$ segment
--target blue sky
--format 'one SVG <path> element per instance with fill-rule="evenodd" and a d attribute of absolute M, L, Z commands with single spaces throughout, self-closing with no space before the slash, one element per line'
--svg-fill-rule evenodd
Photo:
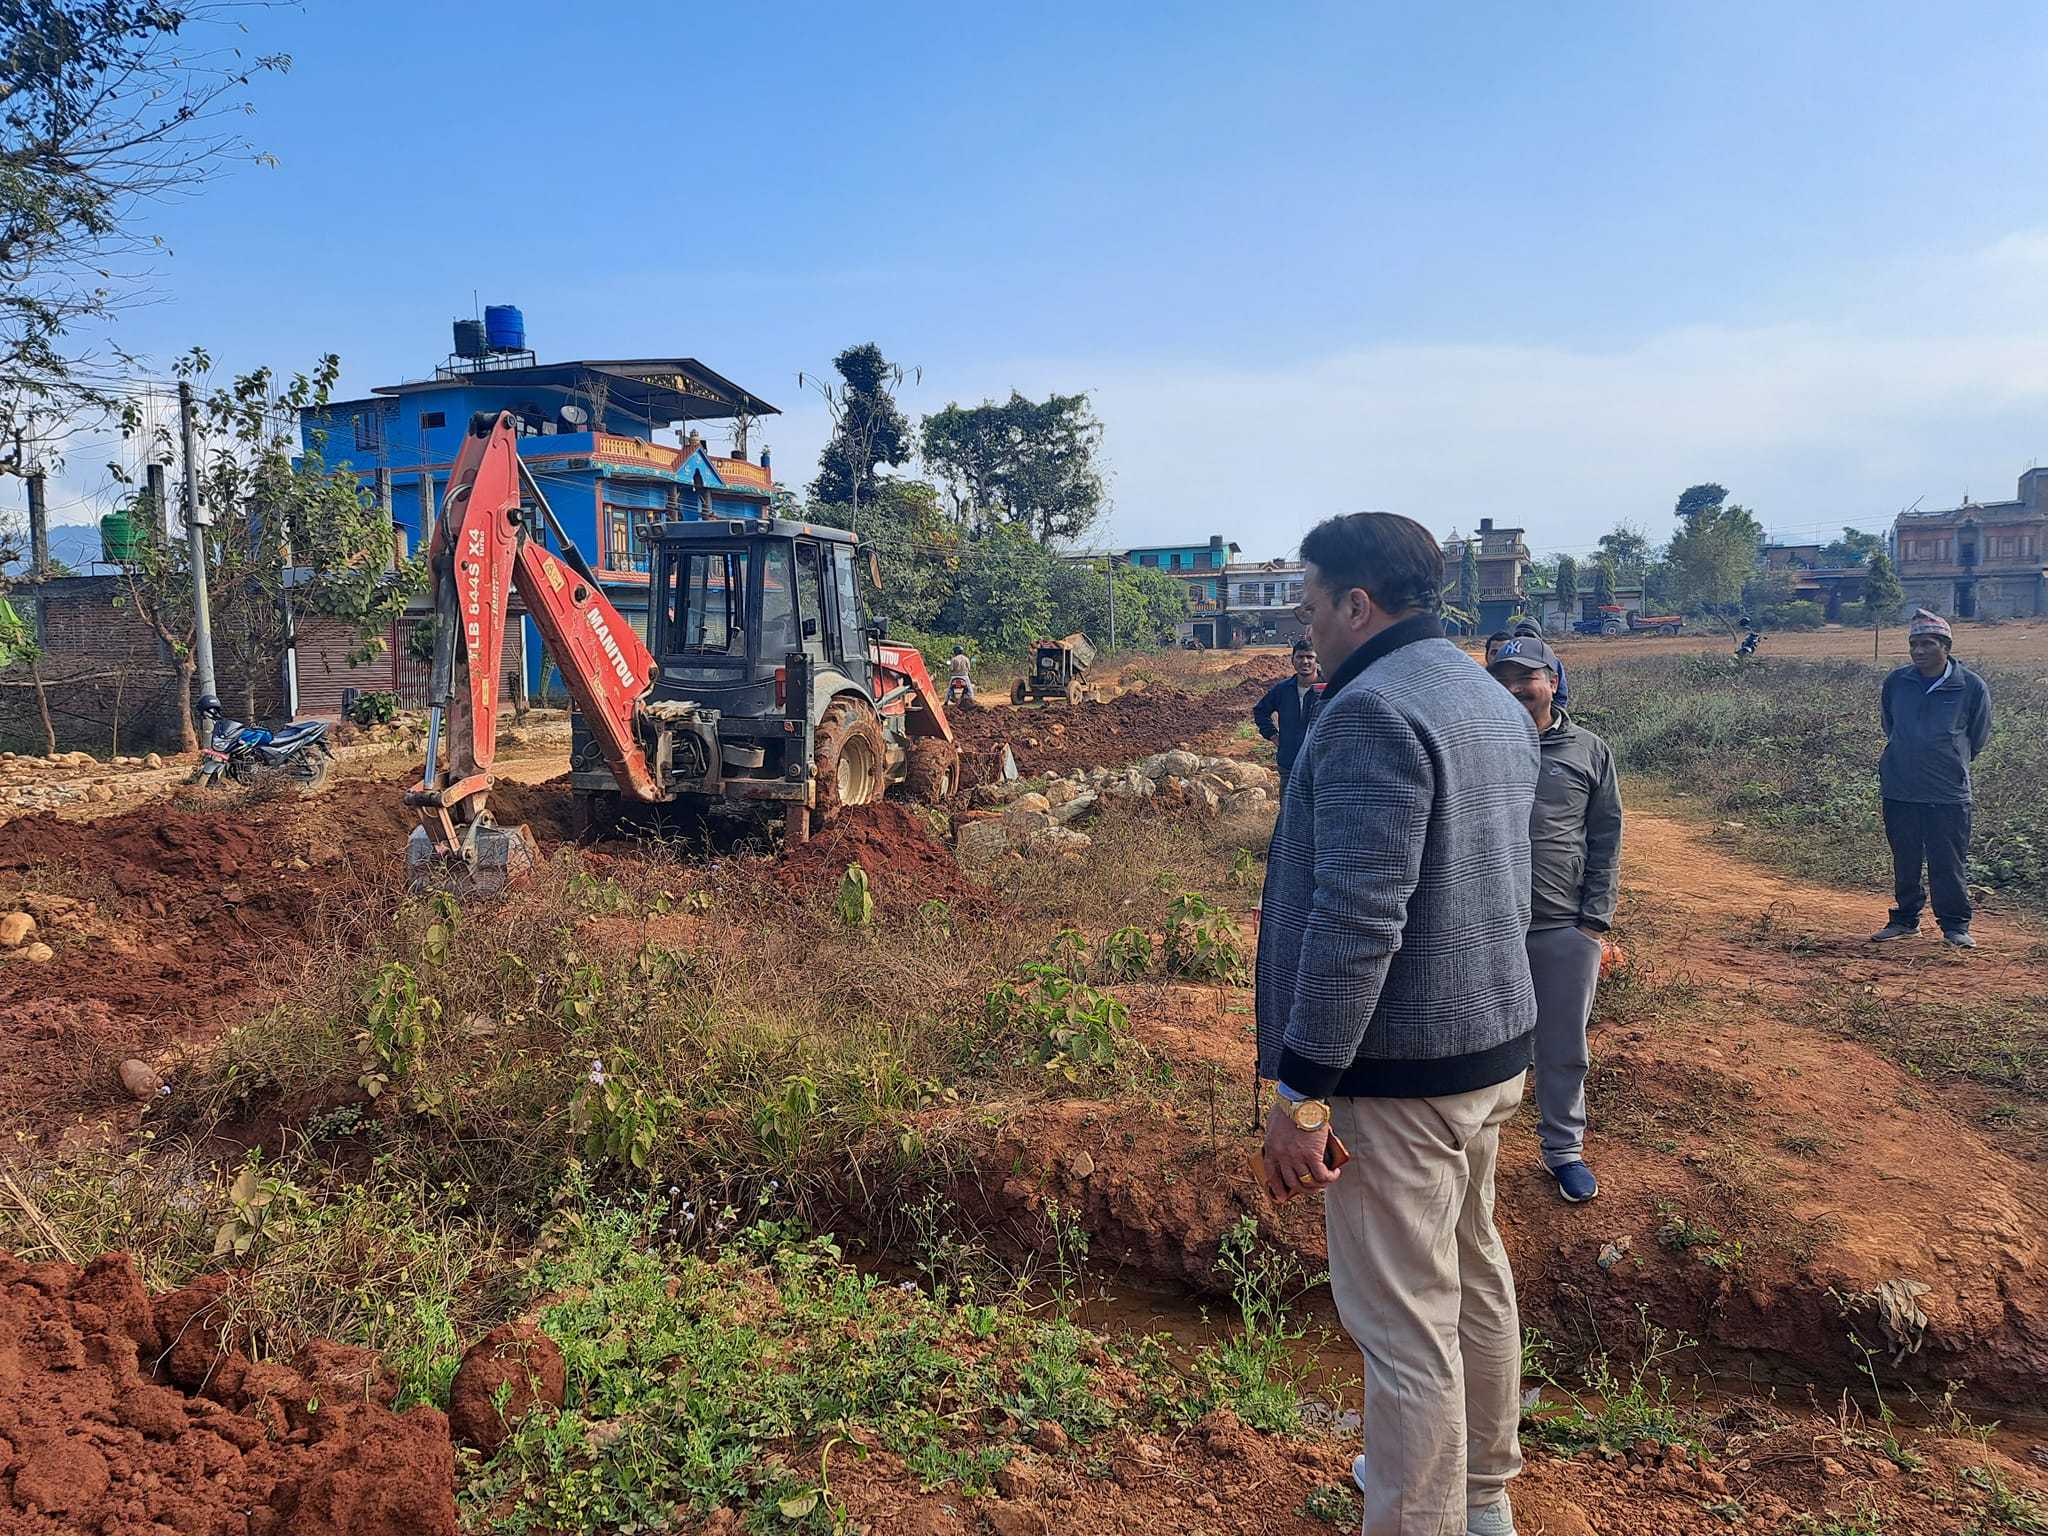
<path fill-rule="evenodd" d="M 1085 388 L 1103 418 L 1114 503 L 1104 544 L 1230 535 L 1255 555 L 1280 554 L 1329 513 L 1386 506 L 1446 530 L 1489 516 L 1526 525 L 1538 549 L 1583 549 L 1622 516 L 1664 533 L 1678 488 L 1716 478 L 1778 530 L 1883 523 L 1905 503 L 1998 498 L 2048 446 L 2048 118 L 2036 106 L 2048 56 L 2048 14 L 2037 6 L 1199 5 L 572 7 L 506 0 L 490 7 L 357 0 L 252 16 L 253 47 L 294 54 L 291 74 L 259 83 L 249 133 L 279 164 L 238 170 L 162 213 L 158 301 L 125 317 L 122 340 L 162 361 L 197 341 L 234 366 L 341 353 L 351 391 L 429 372 L 472 300 L 519 302 L 543 357 L 692 354 L 788 411 L 767 431 L 784 480 L 807 480 L 827 426 L 794 381 L 864 339 L 924 373 L 907 406 Z M 81 444 L 58 495 L 69 518 L 101 477 Z"/>

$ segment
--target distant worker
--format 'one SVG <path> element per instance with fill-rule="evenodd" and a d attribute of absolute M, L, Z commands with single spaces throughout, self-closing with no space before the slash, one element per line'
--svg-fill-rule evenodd
<path fill-rule="evenodd" d="M 1926 899 L 1921 872 L 1924 861 L 1936 919 L 1948 944 L 1974 949 L 1965 868 L 1971 834 L 1973 801 L 1970 766 L 1990 738 L 1993 715 L 1988 685 L 1951 656 L 1953 637 L 1949 622 L 1921 607 L 1909 621 L 1910 664 L 1890 672 L 1881 688 L 1881 718 L 1887 740 L 1878 766 L 1884 823 L 1894 866 L 1895 902 L 1887 926 L 1871 937 L 1877 943 L 1916 934 Z"/>
<path fill-rule="evenodd" d="M 1253 708 L 1254 721 L 1260 735 L 1276 744 L 1276 759 L 1283 789 L 1321 700 L 1316 653 L 1309 639 L 1297 640 L 1291 650 L 1292 675 L 1275 683 Z"/>
<path fill-rule="evenodd" d="M 1589 1063 L 1587 1029 L 1599 977 L 1604 934 L 1610 929 L 1617 902 L 1623 816 L 1613 755 L 1602 738 L 1576 725 L 1554 701 L 1558 660 L 1543 639 L 1516 635 L 1503 647 L 1491 672 L 1528 711 L 1540 737 L 1541 767 L 1531 819 L 1532 913 L 1526 948 L 1538 1006 L 1533 1058 L 1541 1154 L 1565 1201 L 1582 1204 L 1598 1195 L 1598 1184 L 1583 1154 L 1587 1120 L 1585 1084 Z"/>
<path fill-rule="evenodd" d="M 1562 662 L 1553 651 L 1552 660 L 1556 676 L 1555 707 L 1564 708 L 1568 700 L 1568 682 Z M 1543 633 L 1539 625 L 1530 620 L 1523 620 L 1514 625 L 1513 637 L 1543 639 Z"/>
<path fill-rule="evenodd" d="M 971 664 L 963 646 L 957 644 L 951 658 L 948 690 L 949 698 L 955 701 L 974 702 L 976 694 L 971 675 Z"/>
<path fill-rule="evenodd" d="M 1512 637 L 1509 631 L 1496 631 L 1487 637 L 1484 648 L 1485 667 L 1490 670 L 1498 654 L 1500 647 L 1509 641 Z"/>

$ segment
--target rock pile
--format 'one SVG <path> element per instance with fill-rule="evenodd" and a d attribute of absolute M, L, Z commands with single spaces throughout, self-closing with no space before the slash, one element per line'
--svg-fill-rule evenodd
<path fill-rule="evenodd" d="M 1137 802 L 1161 797 L 1190 806 L 1202 814 L 1237 816 L 1265 809 L 1277 796 L 1279 781 L 1276 771 L 1260 764 L 1179 749 L 1155 754 L 1120 770 L 1096 766 L 1049 778 L 1040 789 L 1021 781 L 980 786 L 972 794 L 982 813 L 956 823 L 955 852 L 963 864 L 983 867 L 1011 854 L 1074 854 L 1090 846 L 1088 835 L 1072 826 L 1107 802 Z"/>

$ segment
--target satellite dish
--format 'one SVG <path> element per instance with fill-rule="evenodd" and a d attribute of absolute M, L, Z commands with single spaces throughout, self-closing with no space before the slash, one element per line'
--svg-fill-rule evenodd
<path fill-rule="evenodd" d="M 589 422 L 590 416 L 587 408 L 574 404 L 564 404 L 559 411 L 559 418 L 564 425 L 571 428 L 581 428 Z"/>

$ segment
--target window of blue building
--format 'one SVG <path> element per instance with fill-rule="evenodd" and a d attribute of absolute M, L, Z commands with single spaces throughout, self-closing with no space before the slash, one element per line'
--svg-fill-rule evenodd
<path fill-rule="evenodd" d="M 445 412 L 439 411 L 421 412 L 419 419 L 419 425 L 422 431 L 441 428 L 445 426 Z"/>
<path fill-rule="evenodd" d="M 357 412 L 353 418 L 354 444 L 358 451 L 375 451 L 381 448 L 383 439 L 381 413 L 374 411 Z"/>

